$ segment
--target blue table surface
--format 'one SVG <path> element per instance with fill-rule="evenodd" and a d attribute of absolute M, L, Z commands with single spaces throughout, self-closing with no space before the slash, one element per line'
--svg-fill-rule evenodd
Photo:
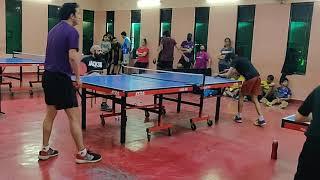
<path fill-rule="evenodd" d="M 0 58 L 0 64 L 44 64 L 44 60 L 33 59 L 25 58 Z"/>
<path fill-rule="evenodd" d="M 129 91 L 138 91 L 158 89 L 174 88 L 178 88 L 189 87 L 194 85 L 198 85 L 202 84 L 202 78 L 191 76 L 186 75 L 182 76 L 180 74 L 162 73 L 157 74 L 129 75 L 118 75 L 96 76 L 85 76 L 81 77 L 82 83 L 102 87 L 118 90 L 131 92 Z M 218 84 L 227 83 L 235 83 L 239 81 L 237 81 L 220 78 L 210 77 L 206 77 L 206 85 Z"/>

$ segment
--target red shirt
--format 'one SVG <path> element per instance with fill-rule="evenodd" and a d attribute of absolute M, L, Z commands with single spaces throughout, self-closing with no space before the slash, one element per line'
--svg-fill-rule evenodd
<path fill-rule="evenodd" d="M 147 55 L 143 57 L 138 56 L 138 58 L 137 62 L 148 63 L 149 61 L 149 49 L 146 47 L 139 47 L 137 50 L 139 54 L 145 53 L 146 51 Z"/>

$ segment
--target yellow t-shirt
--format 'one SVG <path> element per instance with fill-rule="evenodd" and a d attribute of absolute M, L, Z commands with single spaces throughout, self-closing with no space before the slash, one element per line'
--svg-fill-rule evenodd
<path fill-rule="evenodd" d="M 270 88 L 270 84 L 267 83 L 267 81 L 261 81 L 261 86 L 264 92 L 267 92 Z"/>
<path fill-rule="evenodd" d="M 238 83 L 236 84 L 235 84 L 228 89 L 231 91 L 233 91 L 240 88 Z M 241 75 L 238 79 L 232 78 L 231 79 L 233 80 L 237 80 L 242 82 L 242 84 L 245 80 L 244 76 Z"/>

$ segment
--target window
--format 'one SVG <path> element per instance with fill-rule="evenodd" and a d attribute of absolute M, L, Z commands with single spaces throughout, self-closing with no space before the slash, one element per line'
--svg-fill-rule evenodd
<path fill-rule="evenodd" d="M 107 14 L 106 18 L 107 16 L 106 27 L 106 32 L 110 32 L 113 36 L 114 34 L 114 11 L 107 11 L 106 14 Z"/>
<path fill-rule="evenodd" d="M 310 33 L 312 20 L 313 8 L 314 3 L 297 3 L 291 5 L 291 10 L 289 27 L 287 47 L 285 62 L 282 69 L 282 74 L 287 75 L 296 74 L 301 75 L 305 75 L 306 71 L 308 52 Z"/>
<path fill-rule="evenodd" d="M 48 5 L 48 31 L 50 31 L 55 25 L 59 23 L 60 19 L 59 18 L 59 14 L 60 6 Z"/>
<path fill-rule="evenodd" d="M 208 7 L 197 7 L 195 10 L 195 25 L 194 30 L 195 48 L 195 53 L 199 51 L 200 47 L 200 45 L 205 45 L 203 46 L 207 47 L 208 33 L 209 18 L 210 8 Z"/>
<path fill-rule="evenodd" d="M 163 32 L 168 31 L 169 31 L 171 35 L 171 30 L 172 14 L 172 9 L 160 9 L 160 28 L 159 43 L 160 41 L 160 40 L 163 34 Z"/>
<path fill-rule="evenodd" d="M 140 43 L 140 37 L 141 19 L 141 11 L 139 10 L 132 10 L 131 13 L 131 36 L 130 34 L 131 40 L 131 49 L 133 52 L 133 58 L 136 58 L 136 51 L 139 47 Z"/>
<path fill-rule="evenodd" d="M 83 13 L 83 54 L 88 55 L 90 54 L 90 49 L 93 44 L 94 26 L 94 11 L 84 10 Z"/>
<path fill-rule="evenodd" d="M 239 6 L 238 9 L 238 20 L 237 24 L 236 43 L 236 53 L 240 56 L 248 58 L 251 61 L 252 44 L 255 14 L 255 5 L 247 5 L 245 6 Z"/>
<path fill-rule="evenodd" d="M 11 53 L 14 51 L 22 52 L 22 5 L 21 0 L 7 0 L 5 1 L 6 11 L 6 53 Z"/>

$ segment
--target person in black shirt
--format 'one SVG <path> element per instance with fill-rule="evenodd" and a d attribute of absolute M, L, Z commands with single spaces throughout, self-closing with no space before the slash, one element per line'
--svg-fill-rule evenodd
<path fill-rule="evenodd" d="M 253 102 L 254 102 L 257 112 L 259 116 L 258 120 L 253 123 L 257 126 L 263 127 L 266 123 L 266 122 L 263 116 L 260 104 L 258 100 L 258 96 L 262 94 L 261 83 L 260 75 L 258 71 L 257 70 L 247 58 L 239 57 L 234 58 L 231 63 L 231 68 L 226 72 L 228 73 L 220 74 L 217 76 L 225 77 L 229 78 L 235 74 L 239 74 L 243 76 L 244 76 L 245 80 L 242 85 L 241 90 L 239 95 L 238 108 L 238 114 L 236 115 L 234 120 L 238 123 L 242 123 L 242 118 L 241 116 L 244 98 L 244 96 L 251 96 Z"/>
<path fill-rule="evenodd" d="M 306 138 L 307 137 L 301 152 L 299 158 L 297 169 L 294 180 L 303 180 L 320 179 L 319 171 L 320 153 L 320 86 L 319 86 L 313 90 L 298 110 L 295 120 L 297 122 L 310 122 L 310 125 L 305 133 Z M 311 114 L 311 118 L 309 118 Z"/>
<path fill-rule="evenodd" d="M 108 73 L 106 60 L 103 57 L 103 52 L 100 46 L 98 45 L 93 45 L 90 50 L 90 51 L 92 55 L 86 57 L 82 59 L 82 61 L 87 67 L 87 74 L 90 75 L 95 75 L 106 74 Z M 106 99 L 104 99 L 101 105 L 101 110 L 104 111 L 111 112 L 112 110 L 113 109 L 109 107 Z"/>
<path fill-rule="evenodd" d="M 93 45 L 90 50 L 90 52 L 93 54 L 82 59 L 82 62 L 86 64 L 87 68 L 87 73 L 90 74 L 96 72 L 102 71 L 106 69 L 107 68 L 107 64 L 105 59 L 103 57 L 103 52 L 100 46 L 98 45 Z"/>

